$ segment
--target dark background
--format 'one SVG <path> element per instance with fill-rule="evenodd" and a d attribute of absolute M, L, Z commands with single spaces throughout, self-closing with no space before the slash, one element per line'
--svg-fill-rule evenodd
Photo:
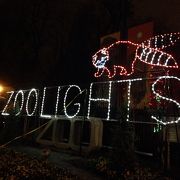
<path fill-rule="evenodd" d="M 87 84 L 95 79 L 93 77 L 94 71 L 91 61 L 91 57 L 99 48 L 100 37 L 119 30 L 123 18 L 121 4 L 121 0 L 31 0 L 1 0 L 0 5 L 0 81 L 16 88 L 53 86 L 58 85 L 79 83 Z M 129 0 L 129 5 L 127 11 L 127 15 L 128 27 L 143 23 L 153 19 L 155 26 L 155 33 L 174 32 L 180 30 L 180 1 L 170 0 L 165 1 L 159 0 L 145 1 L 139 0 Z"/>

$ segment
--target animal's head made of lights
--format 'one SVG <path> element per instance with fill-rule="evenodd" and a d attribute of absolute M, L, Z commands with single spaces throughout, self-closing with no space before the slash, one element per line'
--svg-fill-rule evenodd
<path fill-rule="evenodd" d="M 128 76 L 134 73 L 134 70 L 135 62 L 139 60 L 140 61 L 149 65 L 154 66 L 170 69 L 174 68 L 178 69 L 178 65 L 175 59 L 171 54 L 164 52 L 164 48 L 165 49 L 172 46 L 179 40 L 180 40 L 180 32 L 176 32 L 178 33 L 172 33 L 161 35 L 155 36 L 139 44 L 134 43 L 130 41 L 118 41 L 114 43 L 107 47 L 102 48 L 93 55 L 92 60 L 93 65 L 97 68 L 97 72 L 93 75 L 96 77 L 101 77 L 104 73 L 109 77 L 107 78 L 112 78 L 116 76 L 117 75 L 124 76 Z M 129 73 L 127 70 L 124 66 L 120 65 L 114 65 L 111 68 L 107 67 L 107 61 L 110 61 L 110 50 L 116 46 L 117 45 L 121 45 L 124 44 L 128 46 L 133 46 L 136 48 L 134 58 L 131 64 L 131 70 Z"/>

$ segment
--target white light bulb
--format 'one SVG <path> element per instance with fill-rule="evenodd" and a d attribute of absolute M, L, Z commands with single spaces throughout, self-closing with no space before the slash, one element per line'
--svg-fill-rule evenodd
<path fill-rule="evenodd" d="M 21 112 L 23 108 L 24 100 L 24 94 L 23 90 L 19 90 L 15 96 L 14 105 L 14 110 L 16 108 L 17 100 L 19 95 L 21 95 L 21 104 L 19 108 L 19 112 L 16 113 L 15 116 L 18 116 Z"/>
<path fill-rule="evenodd" d="M 35 114 L 38 103 L 38 94 L 36 89 L 32 88 L 28 94 L 27 100 L 26 103 L 26 110 L 27 116 L 33 116 Z M 29 106 L 28 108 L 29 104 L 29 100 L 32 95 L 33 92 L 35 96 L 35 103 L 34 108 L 32 112 L 33 113 L 29 113 Z"/>
<path fill-rule="evenodd" d="M 65 94 L 64 101 L 64 112 L 67 118 L 71 118 L 69 119 L 76 117 L 80 110 L 81 105 L 79 104 L 81 103 L 76 103 L 73 105 L 78 106 L 78 108 L 75 114 L 73 115 L 68 115 L 67 111 L 66 102 L 67 97 L 68 93 L 71 88 L 77 88 L 79 92 L 80 95 L 82 92 L 79 86 L 75 85 L 70 85 L 70 86 L 67 90 Z"/>

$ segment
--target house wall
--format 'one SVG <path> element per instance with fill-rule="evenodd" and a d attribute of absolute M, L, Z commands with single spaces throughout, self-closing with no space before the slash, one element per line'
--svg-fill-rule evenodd
<path fill-rule="evenodd" d="M 134 15 L 133 16 L 134 21 L 140 22 L 140 20 L 145 21 L 149 19 L 150 19 L 154 20 L 155 24 L 155 28 L 157 31 L 164 32 L 175 32 L 180 30 L 180 1 L 178 0 L 133 0 Z"/>

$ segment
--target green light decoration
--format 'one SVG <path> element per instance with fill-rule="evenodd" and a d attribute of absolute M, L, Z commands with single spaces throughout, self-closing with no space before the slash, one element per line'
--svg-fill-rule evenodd
<path fill-rule="evenodd" d="M 162 124 L 161 126 L 158 122 L 158 124 L 154 126 L 153 131 L 153 133 L 159 133 L 162 129 Z"/>

